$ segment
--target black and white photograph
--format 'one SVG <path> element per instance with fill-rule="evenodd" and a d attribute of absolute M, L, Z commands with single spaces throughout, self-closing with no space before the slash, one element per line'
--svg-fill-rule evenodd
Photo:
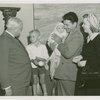
<path fill-rule="evenodd" d="M 30 97 L 37 96 L 45 96 L 43 97 L 50 96 L 100 96 L 100 3 L 65 3 L 55 3 L 51 2 L 51 3 L 47 2 L 39 3 L 35 2 L 27 3 L 16 3 L 0 3 L 0 96 L 32 96 Z"/>

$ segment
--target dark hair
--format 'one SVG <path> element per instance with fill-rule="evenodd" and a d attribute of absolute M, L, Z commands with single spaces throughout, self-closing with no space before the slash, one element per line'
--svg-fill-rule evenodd
<path fill-rule="evenodd" d="M 78 22 L 78 15 L 77 17 L 76 13 L 72 12 L 68 12 L 70 13 L 66 13 L 63 17 L 62 16 L 63 20 L 70 20 L 72 23 L 77 22 Z"/>

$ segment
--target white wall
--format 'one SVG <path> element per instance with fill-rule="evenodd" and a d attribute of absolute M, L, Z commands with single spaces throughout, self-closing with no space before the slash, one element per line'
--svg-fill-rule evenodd
<path fill-rule="evenodd" d="M 36 29 L 37 27 L 40 31 L 42 35 L 41 38 L 42 36 L 41 40 L 45 41 L 47 40 L 49 35 L 53 30 L 57 22 L 62 20 L 62 16 L 66 13 L 70 11 L 72 11 L 76 12 L 78 16 L 80 21 L 81 21 L 82 15 L 86 13 L 92 13 L 96 14 L 99 18 L 100 20 L 100 3 L 96 4 L 66 4 L 68 3 L 62 4 L 48 4 L 50 3 L 44 4 L 40 4 L 38 3 L 34 5 L 35 9 L 35 23 Z M 7 5 L 9 4 L 0 4 L 0 7 L 9 7 L 7 6 L 14 7 L 21 7 L 21 10 L 17 13 L 17 17 L 18 17 L 22 20 L 24 24 L 24 28 L 21 36 L 20 39 L 23 43 L 25 46 L 27 43 L 27 36 L 30 30 L 33 29 L 33 5 L 31 4 L 17 4 L 19 5 L 14 4 L 10 5 L 12 4 Z M 2 33 L 3 29 L 4 23 L 2 19 L 3 17 L 1 11 L 0 13 L 0 34 Z"/>
<path fill-rule="evenodd" d="M 59 3 L 60 4 L 53 3 L 49 4 L 51 3 L 44 4 L 46 3 L 42 4 L 37 4 L 33 5 L 35 6 L 35 17 L 36 21 L 35 19 L 36 28 L 37 28 L 41 31 L 42 35 L 42 40 L 46 41 L 44 40 L 48 39 L 49 34 L 53 31 L 55 26 L 58 22 L 59 21 L 63 20 L 62 19 L 62 16 L 66 13 L 74 11 L 78 16 L 79 18 L 79 24 L 82 20 L 82 16 L 87 13 L 93 13 L 100 18 L 100 3 L 95 4 L 94 2 L 93 4 L 87 3 L 86 4 L 84 3 L 85 4 L 79 3 L 81 4 L 74 3 L 70 4 L 66 3 L 61 3 L 63 4 Z"/>
<path fill-rule="evenodd" d="M 17 12 L 17 17 L 18 17 L 23 21 L 23 25 L 24 25 L 22 33 L 20 39 L 25 46 L 27 45 L 27 37 L 29 33 L 29 31 L 33 29 L 33 5 L 31 4 L 16 4 L 18 5 L 14 4 L 0 4 L 0 7 L 20 7 L 21 8 L 19 12 Z M 0 10 L 0 33 L 1 35 L 4 29 L 4 21 L 2 20 L 3 18 L 2 12 Z"/>

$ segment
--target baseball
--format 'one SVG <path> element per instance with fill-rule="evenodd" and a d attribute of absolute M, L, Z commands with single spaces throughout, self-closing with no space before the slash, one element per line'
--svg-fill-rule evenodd
<path fill-rule="evenodd" d="M 39 63 L 39 66 L 43 66 L 44 64 L 43 60 L 42 62 L 41 60 Z"/>

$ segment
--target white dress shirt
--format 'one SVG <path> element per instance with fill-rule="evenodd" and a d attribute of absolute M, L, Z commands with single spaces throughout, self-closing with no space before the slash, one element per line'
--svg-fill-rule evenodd
<path fill-rule="evenodd" d="M 37 46 L 33 45 L 35 44 L 31 44 L 27 46 L 26 49 L 29 55 L 31 61 L 33 58 L 33 60 L 37 57 L 39 57 L 47 60 L 49 57 L 46 46 L 42 44 L 40 44 Z M 37 68 L 37 66 L 36 66 L 32 63 L 31 62 L 32 68 Z"/>
<path fill-rule="evenodd" d="M 100 33 L 93 33 L 92 35 L 87 37 L 87 43 L 89 43 L 91 39 L 91 41 Z"/>
<path fill-rule="evenodd" d="M 5 32 L 6 32 L 14 38 L 16 37 L 10 32 L 6 30 Z"/>

